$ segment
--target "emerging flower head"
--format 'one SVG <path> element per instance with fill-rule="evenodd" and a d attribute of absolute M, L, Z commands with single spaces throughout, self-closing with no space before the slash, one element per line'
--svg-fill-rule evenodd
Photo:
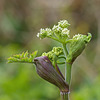
<path fill-rule="evenodd" d="M 56 56 L 58 56 L 62 54 L 63 54 L 63 48 L 59 47 L 53 47 L 53 48 L 52 52 L 56 54 Z"/>
<path fill-rule="evenodd" d="M 52 51 L 46 52 L 48 53 L 45 52 L 41 55 L 43 56 L 47 56 L 50 60 L 51 62 L 54 61 L 55 57 L 57 58 L 59 56 L 63 54 L 63 49 L 60 47 L 53 47 Z"/>
<path fill-rule="evenodd" d="M 57 73 L 52 64 L 48 58 L 47 56 L 40 56 L 42 57 L 38 57 L 34 59 L 35 65 L 36 63 L 36 68 L 38 75 L 47 81 L 53 84 L 59 88 L 61 92 L 67 93 L 69 90 L 69 86 L 61 76 Z"/>
<path fill-rule="evenodd" d="M 87 44 L 91 39 L 91 37 L 92 37 L 90 33 L 88 33 L 88 35 L 89 36 L 80 34 L 73 36 L 72 41 L 70 41 L 69 46 L 69 53 L 67 57 L 67 62 L 72 63 L 82 52 Z"/>

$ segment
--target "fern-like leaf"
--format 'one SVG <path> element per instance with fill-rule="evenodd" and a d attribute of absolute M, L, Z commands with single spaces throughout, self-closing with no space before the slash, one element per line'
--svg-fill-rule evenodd
<path fill-rule="evenodd" d="M 33 59 L 36 57 L 37 53 L 37 51 L 32 52 L 34 53 L 29 54 L 27 50 L 26 52 L 21 53 L 23 54 L 19 54 L 13 55 L 13 56 L 8 58 L 8 62 L 7 63 L 19 62 L 28 63 L 34 63 Z"/>

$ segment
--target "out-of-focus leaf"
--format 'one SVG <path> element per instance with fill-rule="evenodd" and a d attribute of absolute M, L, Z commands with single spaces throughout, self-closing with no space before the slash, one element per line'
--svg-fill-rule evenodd
<path fill-rule="evenodd" d="M 26 52 L 21 53 L 23 54 L 19 54 L 13 55 L 13 56 L 8 58 L 8 63 L 18 62 L 29 63 L 34 63 L 33 59 L 36 57 L 37 53 L 37 51 L 32 52 L 34 53 L 29 54 L 27 50 Z"/>

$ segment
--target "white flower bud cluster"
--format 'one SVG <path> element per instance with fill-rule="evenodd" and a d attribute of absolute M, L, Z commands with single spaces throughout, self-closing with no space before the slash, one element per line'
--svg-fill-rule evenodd
<path fill-rule="evenodd" d="M 55 33 L 61 33 L 62 29 L 59 25 L 54 25 L 52 29 Z"/>
<path fill-rule="evenodd" d="M 87 35 L 78 34 L 73 36 L 73 39 L 80 40 L 82 40 L 86 42 L 89 42 L 92 37 L 91 33 L 87 33 L 89 34 Z"/>
<path fill-rule="evenodd" d="M 70 31 L 66 28 L 70 25 L 67 20 L 63 20 L 59 22 L 58 21 L 58 25 L 54 25 L 52 29 L 52 30 L 57 38 L 61 39 L 62 41 L 66 41 L 66 39 L 68 39 L 70 37 L 69 34 Z"/>
<path fill-rule="evenodd" d="M 66 28 L 65 27 L 62 31 L 62 34 L 67 36 L 70 37 L 69 32 L 71 31 Z"/>
<path fill-rule="evenodd" d="M 48 36 L 52 35 L 52 30 L 50 28 L 42 29 L 41 27 L 40 31 L 41 32 L 37 34 L 37 37 L 40 37 L 42 39 Z"/>
<path fill-rule="evenodd" d="M 66 28 L 70 25 L 67 20 L 61 20 L 62 21 L 58 22 L 58 25 L 62 28 Z"/>
<path fill-rule="evenodd" d="M 74 35 L 73 38 L 73 39 L 77 39 L 78 40 L 82 38 L 84 36 L 81 34 L 76 34 L 78 35 Z"/>
<path fill-rule="evenodd" d="M 62 21 L 58 22 L 58 25 L 54 25 L 52 29 L 48 28 L 44 29 L 40 29 L 40 33 L 37 34 L 37 38 L 38 37 L 42 39 L 46 37 L 53 38 L 51 37 L 57 38 L 57 39 L 62 41 L 63 42 L 67 40 L 70 36 L 69 35 L 69 30 L 66 28 L 70 25 L 67 20 L 60 20 Z"/>

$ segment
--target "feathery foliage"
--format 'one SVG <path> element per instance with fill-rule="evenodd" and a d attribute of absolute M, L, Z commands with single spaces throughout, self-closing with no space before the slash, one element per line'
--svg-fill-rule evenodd
<path fill-rule="evenodd" d="M 13 56 L 8 58 L 8 63 L 18 62 L 29 63 L 34 63 L 33 59 L 36 57 L 37 53 L 37 51 L 32 52 L 34 53 L 29 54 L 27 50 L 26 52 L 21 53 L 23 54 L 19 54 L 13 55 Z"/>

